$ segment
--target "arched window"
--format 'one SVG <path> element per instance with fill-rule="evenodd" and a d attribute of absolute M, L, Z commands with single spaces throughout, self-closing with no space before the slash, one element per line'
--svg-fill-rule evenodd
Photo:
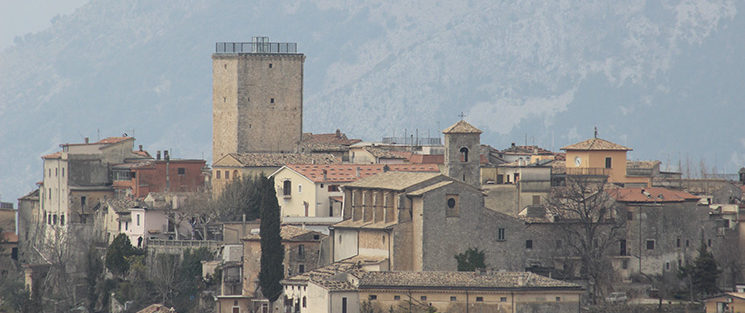
<path fill-rule="evenodd" d="M 468 162 L 468 155 L 469 151 L 468 148 L 464 147 L 463 147 L 459 150 L 461 154 L 461 162 Z"/>

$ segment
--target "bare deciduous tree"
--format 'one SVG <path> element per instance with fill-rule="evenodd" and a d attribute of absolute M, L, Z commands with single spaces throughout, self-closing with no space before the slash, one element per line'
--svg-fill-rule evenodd
<path fill-rule="evenodd" d="M 609 248 L 617 243 L 624 228 L 625 219 L 618 216 L 615 202 L 606 191 L 607 182 L 605 178 L 586 176 L 568 176 L 566 185 L 554 188 L 549 197 L 546 206 L 549 214 L 553 215 L 560 234 L 564 237 L 568 247 L 579 258 L 581 269 L 580 276 L 588 281 L 588 289 L 592 303 L 597 301 L 604 286 L 612 282 L 612 277 L 607 276 L 613 271 L 609 271 L 610 265 L 608 254 Z"/>

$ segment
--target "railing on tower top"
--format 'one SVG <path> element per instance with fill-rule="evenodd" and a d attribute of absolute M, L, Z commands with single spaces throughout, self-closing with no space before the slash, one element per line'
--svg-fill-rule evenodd
<path fill-rule="evenodd" d="M 264 42 L 217 42 L 215 53 L 224 53 L 228 54 L 233 53 L 279 53 L 293 54 L 297 53 L 297 43 Z"/>

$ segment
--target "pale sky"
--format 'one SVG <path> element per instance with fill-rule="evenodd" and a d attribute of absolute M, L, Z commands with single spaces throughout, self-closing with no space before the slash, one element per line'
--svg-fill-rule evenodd
<path fill-rule="evenodd" d="M 0 50 L 4 49 L 11 46 L 15 37 L 43 30 L 51 25 L 50 20 L 57 15 L 65 15 L 69 14 L 90 0 L 0 0 Z"/>

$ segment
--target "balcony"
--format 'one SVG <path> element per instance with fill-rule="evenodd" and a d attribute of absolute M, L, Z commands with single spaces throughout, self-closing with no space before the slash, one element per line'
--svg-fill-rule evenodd
<path fill-rule="evenodd" d="M 566 167 L 566 175 L 571 176 L 609 176 L 611 169 L 607 168 L 574 168 Z"/>

